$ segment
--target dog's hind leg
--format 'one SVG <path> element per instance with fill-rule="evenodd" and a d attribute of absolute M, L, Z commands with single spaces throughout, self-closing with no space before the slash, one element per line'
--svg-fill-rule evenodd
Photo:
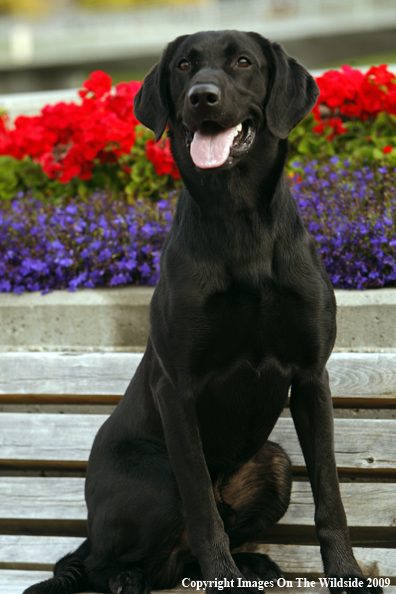
<path fill-rule="evenodd" d="M 255 456 L 235 471 L 221 475 L 217 479 L 214 487 L 216 500 L 220 514 L 224 522 L 226 531 L 229 536 L 231 549 L 241 546 L 249 539 L 273 525 L 283 516 L 287 509 L 290 501 L 292 474 L 290 460 L 282 448 L 277 444 L 267 441 Z"/>
<path fill-rule="evenodd" d="M 222 474 L 215 480 L 213 488 L 219 512 L 230 540 L 231 550 L 241 546 L 249 539 L 276 523 L 285 513 L 289 504 L 291 487 L 291 463 L 286 453 L 276 444 L 267 441 L 262 449 L 249 461 L 234 471 Z M 153 582 L 153 589 L 163 589 L 175 587 L 183 578 L 203 580 L 198 562 L 193 559 L 185 528 L 161 567 L 156 573 Z M 280 569 L 267 555 L 253 552 L 234 552 L 232 556 L 238 568 L 247 580 L 275 580 L 283 575 Z"/>
<path fill-rule="evenodd" d="M 215 484 L 215 495 L 220 514 L 224 522 L 226 531 L 230 539 L 230 546 L 231 550 L 241 546 L 247 541 L 274 524 L 284 515 L 289 504 L 290 498 L 292 473 L 290 459 L 281 447 L 271 442 L 267 442 L 257 454 L 234 473 L 224 475 L 219 477 Z M 259 553 L 243 552 L 237 552 L 232 555 L 237 567 L 248 580 L 275 580 L 282 575 L 281 570 L 268 556 Z"/>
<path fill-rule="evenodd" d="M 250 460 L 236 470 L 219 475 L 214 484 L 215 499 L 226 531 L 229 537 L 231 550 L 236 549 L 278 521 L 286 511 L 290 500 L 291 484 L 291 464 L 287 455 L 281 447 L 271 442 L 266 442 L 260 451 Z M 282 576 L 281 568 L 267 555 L 254 552 L 239 552 L 231 553 L 237 567 L 246 580 L 253 581 L 257 580 L 268 581 L 275 580 Z M 163 569 L 163 577 L 168 571 L 173 577 L 172 587 L 185 577 L 191 580 L 202 580 L 203 578 L 198 562 L 192 559 L 185 534 L 180 540 Z M 164 584 L 160 581 L 155 584 L 155 589 L 162 589 Z"/>
<path fill-rule="evenodd" d="M 106 470 L 106 489 L 102 489 L 100 498 L 95 500 L 95 511 L 89 524 L 93 548 L 85 564 L 90 583 L 100 592 L 110 592 L 114 594 L 148 594 L 152 587 L 156 589 L 166 589 L 174 587 L 183 578 L 200 571 L 192 555 L 187 535 L 181 500 L 164 446 L 132 441 L 123 444 L 123 457 Z M 219 476 L 213 485 L 216 502 L 230 540 L 231 548 L 236 548 L 280 519 L 285 512 L 289 503 L 291 479 L 290 461 L 282 449 L 268 441 L 261 450 L 249 461 L 237 469 Z M 281 574 L 276 565 L 266 556 L 248 553 L 242 556 L 238 552 L 234 561 L 250 576 L 259 574 L 259 579 L 269 579 Z M 92 511 L 94 505 L 88 484 L 88 493 Z"/>
<path fill-rule="evenodd" d="M 86 571 L 93 591 L 117 594 L 148 594 L 151 590 L 153 581 L 175 549 L 185 527 L 181 500 L 164 445 L 158 442 L 132 438 L 120 439 L 116 450 L 101 450 L 91 466 L 87 482 L 86 493 L 89 512 L 88 527 L 93 549 L 85 562 Z M 174 571 L 169 571 L 163 581 L 166 588 L 174 582 Z"/>

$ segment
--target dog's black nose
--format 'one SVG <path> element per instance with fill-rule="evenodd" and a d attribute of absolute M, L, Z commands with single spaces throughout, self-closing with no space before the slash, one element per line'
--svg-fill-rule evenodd
<path fill-rule="evenodd" d="M 188 94 L 188 98 L 189 102 L 192 107 L 204 107 L 208 106 L 210 107 L 215 106 L 218 102 L 220 98 L 220 90 L 215 84 L 209 83 L 200 83 L 192 86 Z"/>

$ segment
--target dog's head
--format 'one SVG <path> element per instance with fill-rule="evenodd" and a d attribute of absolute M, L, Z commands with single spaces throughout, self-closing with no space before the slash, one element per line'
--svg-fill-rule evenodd
<path fill-rule="evenodd" d="M 319 93 L 317 85 L 305 68 L 287 54 L 279 44 L 272 43 L 258 34 L 233 31 L 210 31 L 180 37 L 168 45 L 159 61 L 146 77 L 135 99 L 135 115 L 142 123 L 154 131 L 157 140 L 161 137 L 168 122 L 173 133 L 184 137 L 184 146 L 198 169 L 228 168 L 238 162 L 254 145 L 259 129 L 266 126 L 272 135 L 280 139 L 286 138 L 290 132 L 312 109 Z"/>

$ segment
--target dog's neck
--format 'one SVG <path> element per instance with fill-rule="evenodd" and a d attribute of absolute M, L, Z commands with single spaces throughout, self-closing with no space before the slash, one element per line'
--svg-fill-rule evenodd
<path fill-rule="evenodd" d="M 179 154 L 180 146 L 185 150 L 181 142 L 173 142 L 173 131 L 170 125 L 170 137 L 173 155 L 182 173 L 183 180 L 186 188 L 191 197 L 197 204 L 204 217 L 224 217 L 223 208 L 228 214 L 231 210 L 234 215 L 240 211 L 251 211 L 269 207 L 276 194 L 276 187 L 283 182 L 283 173 L 288 147 L 287 140 L 280 140 L 272 135 L 267 129 L 257 139 L 257 145 L 252 148 L 251 154 L 247 153 L 241 160 L 231 167 L 222 169 L 198 170 L 191 160 L 187 163 L 185 155 Z M 257 150 L 262 156 L 259 161 L 253 157 Z M 212 197 L 216 197 L 215 203 Z"/>
<path fill-rule="evenodd" d="M 205 172 L 197 171 L 194 166 L 183 168 L 185 187 L 181 194 L 177 208 L 172 234 L 190 255 L 196 266 L 205 261 L 210 252 L 212 266 L 219 265 L 223 272 L 217 271 L 217 278 L 248 276 L 253 278 L 254 285 L 262 275 L 271 276 L 275 247 L 282 241 L 282 253 L 289 254 L 293 252 L 297 238 L 303 231 L 303 225 L 299 216 L 297 207 L 288 188 L 284 173 L 284 166 L 287 150 L 287 141 L 280 141 L 272 137 L 265 146 L 260 149 L 264 157 L 259 163 L 248 155 L 246 159 L 235 167 L 216 172 Z"/>

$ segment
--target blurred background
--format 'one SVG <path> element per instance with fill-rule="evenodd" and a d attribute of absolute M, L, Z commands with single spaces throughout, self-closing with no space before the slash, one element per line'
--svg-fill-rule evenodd
<path fill-rule="evenodd" d="M 102 69 L 110 74 L 114 81 L 141 79 L 158 58 L 166 43 L 179 35 L 200 30 L 233 28 L 256 31 L 272 40 L 281 42 L 289 53 L 296 57 L 311 70 L 346 64 L 352 65 L 396 63 L 396 0 L 149 0 L 144 2 L 140 0 L 0 0 L 0 94 L 4 94 L 72 88 L 79 87 L 93 69 Z"/>

